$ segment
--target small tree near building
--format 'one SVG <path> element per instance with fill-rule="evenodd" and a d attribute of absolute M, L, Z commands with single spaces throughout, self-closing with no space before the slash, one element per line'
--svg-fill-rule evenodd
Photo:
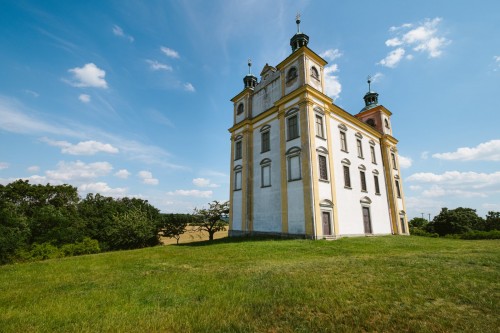
<path fill-rule="evenodd" d="M 193 218 L 192 216 L 185 214 L 167 214 L 163 216 L 163 220 L 162 233 L 164 237 L 172 238 L 176 238 L 176 242 L 178 245 L 181 235 L 185 233 L 188 223 L 192 222 Z"/>
<path fill-rule="evenodd" d="M 209 235 L 209 240 L 212 241 L 214 236 L 215 232 L 222 231 L 226 230 L 226 226 L 228 225 L 227 218 L 229 211 L 229 201 L 223 202 L 214 201 L 211 203 L 209 203 L 209 209 L 195 209 L 194 214 L 196 217 L 195 221 L 193 224 L 195 231 L 206 231 Z"/>

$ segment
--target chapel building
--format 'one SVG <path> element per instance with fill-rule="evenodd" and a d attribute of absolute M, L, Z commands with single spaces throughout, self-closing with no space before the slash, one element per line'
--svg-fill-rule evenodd
<path fill-rule="evenodd" d="M 244 89 L 231 100 L 234 104 L 234 124 L 229 130 L 231 137 L 231 165 L 229 235 L 266 234 L 317 239 L 333 239 L 345 236 L 399 234 L 408 234 L 408 228 L 402 183 L 398 159 L 397 140 L 392 136 L 391 111 L 378 103 L 378 94 L 369 88 L 364 97 L 364 106 L 359 113 L 353 115 L 334 104 L 333 100 L 325 94 L 324 66 L 328 63 L 308 47 L 309 37 L 300 31 L 300 21 L 298 17 L 297 22 L 297 33 L 289 40 L 293 52 L 275 67 L 266 64 L 260 74 L 260 80 L 251 73 L 251 64 L 249 60 L 249 73 L 243 79 Z"/>

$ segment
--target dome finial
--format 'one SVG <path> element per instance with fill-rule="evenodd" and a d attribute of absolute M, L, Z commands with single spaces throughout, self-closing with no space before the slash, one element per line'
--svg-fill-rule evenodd
<path fill-rule="evenodd" d="M 251 75 L 251 71 L 252 61 L 249 57 L 248 61 L 249 73 L 247 74 Z"/>
<path fill-rule="evenodd" d="M 367 77 L 368 89 L 369 87 L 368 92 L 372 91 L 371 90 L 371 81 L 372 83 L 371 79 L 372 79 L 370 75 L 368 75 Z"/>
<path fill-rule="evenodd" d="M 297 13 L 296 18 L 297 29 L 297 33 L 300 33 L 300 21 L 301 23 L 300 17 L 300 13 Z"/>

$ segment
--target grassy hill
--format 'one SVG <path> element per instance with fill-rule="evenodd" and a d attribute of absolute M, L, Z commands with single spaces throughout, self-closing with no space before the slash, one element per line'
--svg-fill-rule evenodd
<path fill-rule="evenodd" d="M 333 241 L 278 240 L 244 241 L 217 240 L 209 245 L 204 242 L 101 254 L 0 267 L 0 332 L 46 331 L 51 332 L 319 332 L 335 331 L 422 332 L 499 332 L 500 240 L 472 241 L 394 236 L 344 239 Z"/>

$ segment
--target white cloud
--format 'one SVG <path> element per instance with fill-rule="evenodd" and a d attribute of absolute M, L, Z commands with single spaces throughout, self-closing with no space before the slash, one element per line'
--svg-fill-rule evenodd
<path fill-rule="evenodd" d="M 195 90 L 194 86 L 190 83 L 189 82 L 185 82 L 183 86 L 185 90 L 190 92 L 194 92 Z"/>
<path fill-rule="evenodd" d="M 28 89 L 25 89 L 24 92 L 36 98 L 40 96 L 39 93 L 36 92 Z"/>
<path fill-rule="evenodd" d="M 192 180 L 192 183 L 198 187 L 207 187 L 214 188 L 219 187 L 221 186 L 213 183 L 212 184 L 210 179 L 202 178 L 196 178 Z"/>
<path fill-rule="evenodd" d="M 168 195 L 173 195 L 193 197 L 202 198 L 208 198 L 212 196 L 213 195 L 213 191 L 209 190 L 208 191 L 194 190 L 178 190 L 171 192 L 167 192 Z"/>
<path fill-rule="evenodd" d="M 500 56 L 493 56 L 494 64 L 494 71 L 496 71 L 500 70 Z"/>
<path fill-rule="evenodd" d="M 109 196 L 123 196 L 127 193 L 127 188 L 111 188 L 107 183 L 103 182 L 97 182 L 93 183 L 89 183 L 78 186 L 78 190 L 85 193 L 98 193 L 102 195 Z"/>
<path fill-rule="evenodd" d="M 153 177 L 152 173 L 148 171 L 141 171 L 138 173 L 138 177 L 141 178 L 143 183 L 149 185 L 157 185 L 159 184 L 159 180 Z"/>
<path fill-rule="evenodd" d="M 447 189 L 441 186 L 433 185 L 430 189 L 424 190 L 422 193 L 423 196 L 428 198 L 441 197 L 449 196 L 469 198 L 476 197 L 487 197 L 486 193 L 470 191 L 458 189 Z"/>
<path fill-rule="evenodd" d="M 160 49 L 165 55 L 171 58 L 180 58 L 180 57 L 177 51 L 174 50 L 167 47 L 162 46 Z"/>
<path fill-rule="evenodd" d="M 105 80 L 105 71 L 99 68 L 93 63 L 88 63 L 80 68 L 78 67 L 67 70 L 74 75 L 74 81 L 68 82 L 72 85 L 76 87 L 85 87 L 108 88 L 107 83 Z"/>
<path fill-rule="evenodd" d="M 406 51 L 402 48 L 398 48 L 396 49 L 391 51 L 386 57 L 387 58 L 382 59 L 379 63 L 380 64 L 387 67 L 392 68 L 396 67 L 399 63 L 403 57 Z"/>
<path fill-rule="evenodd" d="M 438 30 L 438 26 L 442 19 L 440 18 L 436 18 L 432 19 L 426 19 L 417 26 L 410 24 L 404 24 L 399 27 L 392 27 L 388 30 L 397 36 L 386 40 L 385 44 L 389 47 L 398 47 L 390 52 L 386 57 L 378 63 L 384 66 L 392 68 L 396 67 L 406 54 L 406 59 L 411 60 L 414 56 L 411 54 L 407 54 L 408 49 L 427 54 L 429 58 L 436 58 L 442 55 L 443 49 L 445 46 L 451 43 L 451 41 L 441 36 Z"/>
<path fill-rule="evenodd" d="M 421 190 L 422 188 L 421 186 L 417 185 L 411 185 L 409 186 L 410 190 L 414 191 Z"/>
<path fill-rule="evenodd" d="M 487 142 L 479 144 L 478 146 L 471 148 L 468 147 L 458 148 L 455 152 L 437 153 L 431 156 L 438 159 L 449 160 L 472 161 L 477 161 L 481 160 L 486 161 L 500 161 L 500 140 L 492 140 Z"/>
<path fill-rule="evenodd" d="M 135 38 L 129 35 L 124 33 L 123 29 L 117 25 L 114 25 L 112 29 L 113 33 L 117 36 L 122 37 L 129 40 L 131 42 L 133 42 Z"/>
<path fill-rule="evenodd" d="M 399 164 L 400 168 L 405 169 L 411 167 L 412 163 L 412 159 L 408 157 L 405 157 L 401 155 L 399 155 Z"/>
<path fill-rule="evenodd" d="M 428 159 L 429 155 L 429 152 L 427 151 L 423 151 L 420 156 L 421 158 L 425 160 Z"/>
<path fill-rule="evenodd" d="M 406 181 L 411 182 L 424 183 L 465 189 L 479 189 L 494 188 L 500 186 L 500 171 L 492 173 L 460 172 L 458 171 L 447 171 L 443 174 L 425 173 L 416 173 L 408 177 Z"/>
<path fill-rule="evenodd" d="M 334 73 L 338 72 L 338 66 L 337 64 L 333 64 L 333 65 L 325 67 L 324 70 L 325 90 L 325 94 L 329 96 L 334 100 L 338 98 L 342 90 L 342 87 L 339 81 L 339 80 L 338 76 L 334 75 Z"/>
<path fill-rule="evenodd" d="M 342 56 L 342 53 L 337 49 L 329 49 L 319 54 L 320 56 L 321 57 L 327 60 L 333 61 L 334 60 Z"/>
<path fill-rule="evenodd" d="M 103 162 L 85 163 L 81 161 L 71 162 L 66 162 L 62 161 L 57 164 L 58 168 L 55 170 L 47 170 L 46 175 L 47 181 L 55 183 L 61 182 L 78 181 L 92 179 L 107 175 L 113 168 L 111 164 L 107 162 Z"/>
<path fill-rule="evenodd" d="M 130 172 L 127 170 L 125 169 L 121 169 L 114 174 L 114 175 L 119 178 L 126 179 L 130 176 Z"/>
<path fill-rule="evenodd" d="M 115 154 L 119 152 L 119 149 L 115 147 L 110 144 L 105 144 L 94 140 L 80 142 L 75 145 L 70 143 L 66 141 L 59 141 L 53 140 L 46 138 L 41 138 L 40 141 L 44 142 L 50 145 L 62 148 L 61 152 L 65 154 L 76 155 L 93 155 L 100 152 Z"/>
<path fill-rule="evenodd" d="M 31 173 L 35 173 L 39 172 L 40 168 L 39 166 L 33 165 L 35 166 L 31 166 L 27 168 L 27 171 Z"/>
<path fill-rule="evenodd" d="M 375 73 L 372 77 L 371 75 L 371 82 L 374 83 L 380 82 L 381 80 L 384 76 L 385 75 L 379 72 Z"/>
<path fill-rule="evenodd" d="M 145 61 L 149 64 L 151 70 L 157 71 L 159 70 L 172 71 L 173 69 L 170 65 L 164 64 L 159 62 L 155 60 L 146 59 Z"/>
<path fill-rule="evenodd" d="M 7 169 L 9 166 L 9 164 L 5 162 L 0 162 L 0 170 Z"/>
<path fill-rule="evenodd" d="M 86 103 L 90 102 L 91 100 L 91 96 L 87 94 L 80 94 L 78 98 L 81 102 Z"/>

